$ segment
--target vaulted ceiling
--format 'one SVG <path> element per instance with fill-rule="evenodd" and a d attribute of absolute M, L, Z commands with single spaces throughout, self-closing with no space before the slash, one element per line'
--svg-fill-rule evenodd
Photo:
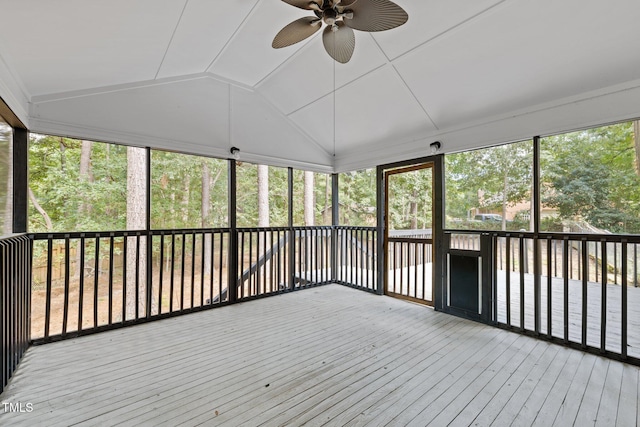
<path fill-rule="evenodd" d="M 0 0 L 0 95 L 32 131 L 226 157 L 231 146 L 239 147 L 244 160 L 324 171 L 344 171 L 428 154 L 428 144 L 439 139 L 446 153 L 640 116 L 640 1 L 631 0 L 395 0 L 409 13 L 409 21 L 402 27 L 379 33 L 356 32 L 356 50 L 349 64 L 334 63 L 323 49 L 320 33 L 296 45 L 276 50 L 270 47 L 274 36 L 287 23 L 310 13 L 277 0 L 55 0 Z"/>

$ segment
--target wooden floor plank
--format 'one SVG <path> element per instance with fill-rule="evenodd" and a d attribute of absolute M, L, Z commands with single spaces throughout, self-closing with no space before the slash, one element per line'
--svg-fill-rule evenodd
<path fill-rule="evenodd" d="M 547 347 L 536 364 L 532 368 L 510 397 L 508 401 L 504 406 L 492 424 L 496 426 L 509 425 L 516 423 L 516 420 L 523 407 L 528 401 L 532 393 L 549 367 L 553 362 L 559 351 L 559 347 L 551 345 Z"/>
<path fill-rule="evenodd" d="M 151 425 L 220 425 L 224 426 L 325 425 L 375 426 L 384 425 L 487 425 L 504 423 L 518 425 L 576 425 L 580 423 L 625 426 L 638 423 L 640 368 L 624 364 L 437 312 L 430 308 L 337 285 L 329 285 L 47 345 L 32 347 L 2 397 L 3 402 L 34 402 L 33 413 L 0 413 L 0 425 Z"/>
<path fill-rule="evenodd" d="M 220 425 L 229 420 L 235 423 L 245 418 L 249 419 L 256 414 L 261 418 L 267 417 L 266 409 L 251 403 L 255 401 L 268 401 L 271 396 L 277 397 L 282 403 L 278 406 L 284 406 L 284 398 L 288 390 L 298 390 L 294 395 L 299 395 L 301 391 L 298 387 L 309 387 L 312 383 L 322 380 L 325 376 L 332 378 L 343 373 L 349 373 L 349 367 L 363 366 L 359 363 L 365 362 L 370 358 L 374 349 L 378 360 L 387 356 L 392 357 L 395 353 L 395 348 L 404 346 L 410 339 L 429 339 L 426 337 L 408 336 L 396 333 L 389 334 L 390 341 L 379 340 L 360 344 L 352 340 L 348 342 L 349 348 L 342 354 L 338 354 L 334 361 L 331 356 L 322 358 L 322 367 L 316 366 L 309 366 L 308 372 L 300 379 L 300 375 L 305 372 L 293 364 L 281 379 L 271 378 L 269 390 L 255 390 L 248 392 L 239 389 L 239 394 L 221 405 L 219 410 L 220 416 L 216 418 L 216 424 Z M 199 409 L 190 405 L 176 412 L 173 418 L 163 420 L 157 425 L 182 423 L 193 420 L 197 424 L 202 419 L 206 420 L 211 415 L 207 412 L 200 414 Z M 310 396 L 311 391 L 308 388 L 304 389 L 305 396 Z M 317 343 L 322 347 L 326 347 L 325 343 Z M 307 357 L 305 365 L 310 362 Z"/>
<path fill-rule="evenodd" d="M 598 410 L 602 397 L 605 383 L 608 373 L 610 362 L 606 359 L 598 357 L 591 372 L 591 374 L 576 417 L 575 425 L 580 426 L 593 425 L 597 419 Z"/>
<path fill-rule="evenodd" d="M 483 357 L 475 362 L 468 370 L 437 397 L 421 410 L 408 425 L 418 426 L 431 424 L 436 425 L 442 425 L 442 423 L 435 420 L 440 414 L 447 418 L 454 413 L 459 413 L 459 410 L 450 403 L 455 402 L 460 405 L 464 405 L 467 402 L 460 396 L 464 391 L 469 389 L 478 379 L 491 370 L 495 371 L 501 369 L 506 360 L 503 357 L 505 353 L 509 354 L 509 350 L 518 337 L 510 337 L 506 340 L 494 345 L 488 356 Z"/>
<path fill-rule="evenodd" d="M 556 418 L 561 406 L 567 395 L 568 391 L 575 376 L 578 368 L 584 355 L 580 352 L 568 350 L 570 354 L 565 365 L 557 377 L 551 389 L 544 398 L 543 404 L 532 424 L 533 426 L 542 427 L 549 426 Z"/>
<path fill-rule="evenodd" d="M 406 425 L 417 417 L 429 405 L 435 401 L 471 369 L 477 364 L 481 362 L 483 358 L 491 355 L 494 348 L 500 342 L 502 337 L 496 336 L 483 338 L 483 345 L 479 346 L 475 345 L 469 346 L 459 359 L 455 360 L 455 363 L 448 365 L 441 374 L 434 377 L 434 381 L 430 388 L 420 390 L 414 395 L 407 395 L 406 399 L 410 406 L 384 424 L 385 425 Z M 383 417 L 380 424 L 383 424 L 387 419 Z"/>
<path fill-rule="evenodd" d="M 490 378 L 489 382 L 479 390 L 471 386 L 467 392 L 473 395 L 472 399 L 462 408 L 458 411 L 452 410 L 448 416 L 454 418 L 449 422 L 448 418 L 442 419 L 442 423 L 437 423 L 438 419 L 434 420 L 431 424 L 435 426 L 440 425 L 461 426 L 468 426 L 483 410 L 488 403 L 503 390 L 504 385 L 509 379 L 521 366 L 540 343 L 532 338 L 522 337 L 525 341 L 525 345 L 513 356 L 503 368 L 497 371 L 490 371 L 486 373 Z M 457 405 L 457 399 L 450 404 Z"/>
<path fill-rule="evenodd" d="M 628 365 L 623 365 L 622 381 L 620 393 L 620 398 L 617 407 L 617 411 L 616 426 L 621 426 L 640 425 L 640 415 L 637 402 L 639 401 L 640 397 L 638 388 L 639 384 L 639 371 Z"/>
<path fill-rule="evenodd" d="M 495 396 L 491 399 L 477 416 L 472 420 L 472 424 L 476 425 L 489 426 L 500 413 L 511 397 L 520 386 L 526 377 L 549 347 L 549 343 L 539 342 L 529 356 L 508 379 Z"/>
<path fill-rule="evenodd" d="M 549 365 L 547 369 L 540 377 L 535 385 L 533 379 L 528 383 L 530 387 L 529 396 L 523 399 L 524 403 L 521 407 L 513 422 L 514 425 L 530 425 L 534 423 L 541 408 L 556 382 L 559 375 L 566 365 L 569 358 L 573 351 L 563 348 L 558 348 L 558 351 Z"/>
<path fill-rule="evenodd" d="M 565 426 L 574 425 L 574 423 L 592 371 L 596 362 L 599 358 L 590 354 L 585 354 L 581 361 L 575 376 L 572 381 L 568 391 L 562 403 L 554 421 L 553 425 L 558 427 Z"/>
<path fill-rule="evenodd" d="M 622 383 L 623 365 L 617 364 L 610 364 L 608 370 L 600 402 L 599 403 L 596 421 L 597 419 L 596 426 L 608 427 L 616 425 L 617 421 L 618 405 L 620 399 L 620 395 Z"/>
<path fill-rule="evenodd" d="M 287 384 L 279 396 L 282 400 L 282 404 L 275 408 L 265 402 L 252 408 L 250 411 L 242 411 L 242 408 L 238 408 L 242 413 L 236 417 L 231 418 L 234 421 L 252 420 L 257 425 L 269 421 L 273 417 L 287 412 L 301 403 L 301 402 L 313 400 L 320 392 L 330 386 L 336 379 L 336 375 L 346 370 L 359 363 L 364 363 L 371 360 L 371 354 L 367 354 L 365 358 L 360 360 L 353 358 L 342 364 L 334 370 L 326 373 L 326 375 L 318 375 L 304 384 L 297 387 L 291 387 Z M 445 328 L 446 324 L 441 324 L 442 328 L 436 334 L 434 330 L 429 333 L 427 338 L 430 344 L 429 351 L 435 353 L 444 349 L 448 344 L 444 338 L 445 333 L 464 333 L 464 328 L 460 325 L 453 325 L 453 328 Z M 395 354 L 398 347 L 396 347 L 391 350 Z"/>

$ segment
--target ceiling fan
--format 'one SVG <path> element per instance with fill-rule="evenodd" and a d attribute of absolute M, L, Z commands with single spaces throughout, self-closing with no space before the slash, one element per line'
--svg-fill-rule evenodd
<path fill-rule="evenodd" d="M 381 31 L 392 29 L 404 24 L 408 20 L 408 16 L 404 9 L 389 0 L 282 0 L 286 3 L 302 9 L 314 11 L 315 16 L 301 18 L 292 22 L 283 28 L 275 37 L 272 43 L 272 48 L 281 48 L 295 44 L 309 37 L 318 31 L 324 22 L 326 26 L 323 32 L 323 44 L 328 54 L 337 62 L 346 63 L 351 59 L 355 46 L 355 36 L 353 30 L 372 32 Z"/>

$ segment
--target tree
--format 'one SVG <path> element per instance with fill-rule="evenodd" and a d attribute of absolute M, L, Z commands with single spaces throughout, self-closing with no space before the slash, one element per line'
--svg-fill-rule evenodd
<path fill-rule="evenodd" d="M 146 149 L 134 147 L 127 147 L 127 201 L 126 218 L 127 230 L 141 230 L 146 228 Z M 145 239 L 140 239 L 139 263 L 136 263 L 136 238 L 129 237 L 127 248 L 127 278 L 126 289 L 127 293 L 126 314 L 127 319 L 134 318 L 136 311 L 136 304 L 140 313 L 144 313 L 146 297 L 146 243 Z M 139 281 L 138 300 L 135 299 L 136 291 L 136 274 Z"/>
<path fill-rule="evenodd" d="M 541 158 L 543 196 L 542 200 L 544 204 L 556 208 L 561 219 L 583 219 L 593 226 L 614 232 L 640 232 L 640 178 L 636 172 L 636 146 L 634 126 L 631 122 L 614 125 L 545 138 Z"/>
<path fill-rule="evenodd" d="M 81 150 L 79 170 L 79 174 L 78 178 L 81 186 L 87 182 L 93 182 L 93 176 L 91 170 L 91 154 L 93 142 L 89 141 L 83 140 L 81 146 Z M 75 276 L 76 278 L 83 274 L 80 270 L 81 260 L 80 261 L 81 253 L 78 247 L 76 250 L 76 269 Z M 83 200 L 80 204 L 79 209 L 78 218 L 90 211 L 91 206 Z M 77 224 L 77 228 L 80 229 L 80 224 Z M 79 240 L 77 244 L 80 244 Z"/>
<path fill-rule="evenodd" d="M 314 194 L 315 190 L 314 179 L 314 173 L 310 171 L 304 171 L 304 220 L 306 226 L 315 226 L 315 199 Z"/>
<path fill-rule="evenodd" d="M 532 185 L 532 169 L 533 157 L 531 140 L 522 142 L 510 144 L 446 156 L 446 173 L 447 197 L 446 204 L 447 214 L 459 218 L 466 218 L 471 208 L 483 208 L 488 210 L 501 209 L 502 219 L 501 229 L 506 230 L 506 218 L 507 208 L 525 200 L 530 197 Z"/>
<path fill-rule="evenodd" d="M 257 183 L 258 205 L 258 227 L 269 227 L 270 222 L 269 201 L 269 168 L 265 165 L 257 165 Z"/>

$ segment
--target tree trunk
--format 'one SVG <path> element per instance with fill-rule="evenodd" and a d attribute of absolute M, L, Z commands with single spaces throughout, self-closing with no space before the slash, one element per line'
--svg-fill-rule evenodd
<path fill-rule="evenodd" d="M 2 234 L 6 235 L 13 232 L 13 142 L 10 138 L 8 146 L 8 150 L 7 167 L 8 171 L 7 176 L 7 187 L 4 218 Z"/>
<path fill-rule="evenodd" d="M 414 187 L 412 194 L 413 201 L 410 202 L 410 229 L 414 230 L 418 228 L 418 204 L 415 200 L 417 199 L 418 193 L 417 195 L 417 191 Z"/>
<path fill-rule="evenodd" d="M 304 171 L 304 218 L 306 226 L 315 226 L 315 217 L 314 182 L 314 173 L 309 171 Z"/>
<path fill-rule="evenodd" d="M 190 190 L 190 177 L 187 173 L 184 178 L 183 184 L 182 201 L 182 227 L 188 227 L 189 219 L 189 212 Z"/>
<path fill-rule="evenodd" d="M 503 231 L 506 230 L 506 212 L 508 200 L 508 174 L 505 170 L 504 177 L 503 187 L 502 208 L 502 217 L 501 228 Z"/>
<path fill-rule="evenodd" d="M 202 183 L 201 206 L 201 215 L 202 219 L 201 224 L 202 229 L 210 227 L 211 195 L 211 174 L 206 158 L 202 163 Z M 211 272 L 211 238 L 206 235 L 203 235 L 203 257 L 202 261 L 204 264 L 204 274 L 208 276 Z"/>
<path fill-rule="evenodd" d="M 126 224 L 128 230 L 141 230 L 146 228 L 146 150 L 135 147 L 127 147 L 127 207 Z M 145 312 L 146 290 L 146 239 L 143 235 L 140 239 L 139 263 L 136 265 L 136 237 L 129 237 L 127 244 L 127 278 L 126 289 L 127 293 L 126 308 L 126 320 L 135 318 L 136 304 L 139 310 L 139 314 L 142 318 Z M 139 297 L 137 302 L 135 298 L 136 292 L 136 269 L 138 274 L 139 286 Z"/>
<path fill-rule="evenodd" d="M 633 121 L 634 140 L 635 154 L 635 159 L 636 173 L 640 176 L 640 121 Z"/>
<path fill-rule="evenodd" d="M 85 181 L 92 182 L 94 181 L 91 169 L 91 158 L 92 146 L 93 142 L 84 140 L 83 139 L 81 147 L 81 153 L 79 175 L 79 181 Z"/>
<path fill-rule="evenodd" d="M 264 165 L 258 165 L 258 227 L 269 227 L 269 173 L 268 166 Z"/>
<path fill-rule="evenodd" d="M 332 219 L 332 213 L 330 208 L 331 195 L 330 178 L 328 174 L 325 177 L 325 196 L 323 214 L 323 219 L 324 225 L 331 224 Z"/>
<path fill-rule="evenodd" d="M 38 202 L 33 192 L 30 187 L 28 189 L 29 197 L 32 203 L 36 209 L 43 217 L 46 225 L 47 231 L 53 231 L 53 227 L 51 219 L 44 209 L 41 206 Z"/>
<path fill-rule="evenodd" d="M 82 187 L 82 182 L 92 182 L 94 181 L 91 169 L 91 154 L 93 141 L 82 140 L 81 151 L 79 173 L 79 181 Z M 80 271 L 81 259 L 80 261 L 81 252 L 79 247 L 80 239 L 78 239 L 78 246 L 76 247 L 75 262 L 75 269 L 74 278 L 78 279 L 81 273 Z M 84 214 L 90 212 L 91 205 L 85 203 L 83 198 L 79 208 L 78 217 L 78 221 L 76 224 L 76 230 L 80 230 L 80 217 Z"/>

